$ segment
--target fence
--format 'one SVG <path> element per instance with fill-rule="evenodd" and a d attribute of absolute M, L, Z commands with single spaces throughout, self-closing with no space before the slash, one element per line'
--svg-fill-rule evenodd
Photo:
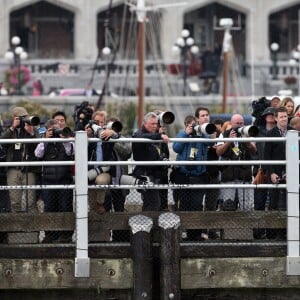
<path fill-rule="evenodd" d="M 133 180 L 130 184 L 118 184 L 88 185 L 88 166 L 92 166 L 96 162 L 89 162 L 87 153 L 88 143 L 98 141 L 98 139 L 88 139 L 85 132 L 76 132 L 75 139 L 51 139 L 57 143 L 71 141 L 75 141 L 75 160 L 55 162 L 46 161 L 28 162 L 1 162 L 0 167 L 57 166 L 75 166 L 75 177 L 73 183 L 60 185 L 45 185 L 41 184 L 8 186 L 4 183 L 0 188 L 0 192 L 23 190 L 22 199 L 26 199 L 27 191 L 40 191 L 60 189 L 73 191 L 74 198 L 73 205 L 74 212 L 45 212 L 33 213 L 24 211 L 20 214 L 12 212 L 1 215 L 0 228 L 2 235 L 9 234 L 8 242 L 16 244 L 35 243 L 43 240 L 42 231 L 55 231 L 72 233 L 72 240 L 67 241 L 76 246 L 75 257 L 75 277 L 87 277 L 91 276 L 90 261 L 91 250 L 95 243 L 111 242 L 109 249 L 114 253 L 113 243 L 130 242 L 134 245 L 141 245 L 135 241 L 135 232 L 141 232 L 143 240 L 145 232 L 153 232 L 153 241 L 162 241 L 158 233 L 160 228 L 169 228 L 166 224 L 170 219 L 169 226 L 175 225 L 179 226 L 180 240 L 181 245 L 187 244 L 198 245 L 204 249 L 209 245 L 215 246 L 217 241 L 223 250 L 230 246 L 232 255 L 239 256 L 238 250 L 234 250 L 233 244 L 243 241 L 258 246 L 253 239 L 253 232 L 258 229 L 265 230 L 269 228 L 285 230 L 287 221 L 287 267 L 286 271 L 288 275 L 300 275 L 299 260 L 299 142 L 298 132 L 289 131 L 286 138 L 239 138 L 239 141 L 254 141 L 258 142 L 279 141 L 286 142 L 286 161 L 163 161 L 107 161 L 101 162 L 101 166 L 165 165 L 169 167 L 177 165 L 195 165 L 200 163 L 207 166 L 212 165 L 265 165 L 269 164 L 280 165 L 286 164 L 287 176 L 286 184 L 269 184 L 255 185 L 250 183 L 228 184 L 192 184 L 188 185 L 167 183 L 157 185 L 150 182 L 137 182 Z M 157 189 L 167 191 L 167 197 L 170 211 L 174 208 L 174 191 L 179 190 L 208 189 L 212 190 L 236 188 L 262 190 L 269 189 L 287 189 L 287 211 L 254 211 L 252 207 L 242 210 L 230 212 L 226 211 L 188 211 L 156 212 L 141 212 L 141 194 L 137 190 Z M 125 212 L 119 212 L 105 213 L 101 215 L 94 211 L 89 211 L 90 197 L 89 190 L 103 190 L 108 191 L 129 190 L 130 192 L 126 197 Z M 199 229 L 206 230 L 213 230 L 217 235 L 217 240 L 211 239 L 203 242 L 186 239 L 186 231 Z M 147 143 L 159 142 L 154 140 L 126 138 L 108 141 L 112 143 L 142 142 Z M 170 142 L 216 142 L 208 139 L 174 139 Z M 282 245 L 285 241 L 260 239 L 260 245 Z M 28 139 L 0 140 L 0 144 L 11 143 L 33 143 Z M 196 254 L 190 248 L 182 251 L 186 257 L 192 257 Z M 45 142 L 45 139 L 34 139 L 34 143 Z M 18 255 L 22 256 L 27 251 L 19 250 Z M 114 242 L 114 234 L 118 237 Z M 147 246 L 152 241 L 147 240 Z M 135 219 L 136 215 L 142 218 Z M 190 282 L 185 284 L 190 287 Z M 236 139 L 226 139 L 233 141 Z"/>

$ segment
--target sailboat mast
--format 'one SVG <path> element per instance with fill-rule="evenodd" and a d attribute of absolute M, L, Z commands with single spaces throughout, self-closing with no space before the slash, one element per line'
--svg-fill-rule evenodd
<path fill-rule="evenodd" d="M 225 18 L 220 20 L 220 25 L 224 27 L 225 28 L 223 42 L 223 79 L 222 100 L 222 113 L 226 112 L 227 100 L 227 96 L 228 90 L 227 92 L 228 84 L 228 57 L 229 53 L 232 49 L 232 37 L 230 33 L 230 29 L 231 29 L 233 23 L 232 19 L 227 19 Z"/>
<path fill-rule="evenodd" d="M 145 39 L 144 32 L 144 22 L 139 22 L 138 31 L 138 61 L 139 65 L 138 66 L 138 99 L 138 125 L 139 129 L 142 126 L 144 113 L 144 53 L 144 43 Z"/>
<path fill-rule="evenodd" d="M 144 108 L 144 64 L 145 46 L 144 48 L 145 40 L 144 26 L 146 15 L 145 0 L 137 0 L 137 6 L 136 6 L 138 26 L 138 65 L 139 63 L 138 71 L 139 69 L 138 76 L 138 124 L 139 128 L 141 127 L 143 122 Z"/>
<path fill-rule="evenodd" d="M 223 80 L 222 97 L 222 113 L 224 113 L 226 112 L 227 100 L 227 93 L 228 77 L 227 79 L 228 71 L 228 53 L 227 51 L 225 52 L 224 50 L 223 55 Z"/>

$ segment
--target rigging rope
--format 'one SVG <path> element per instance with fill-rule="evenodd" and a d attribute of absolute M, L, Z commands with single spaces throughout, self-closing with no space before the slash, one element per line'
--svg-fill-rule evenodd
<path fill-rule="evenodd" d="M 115 48 L 114 50 L 113 48 L 113 55 L 111 60 L 108 64 L 108 66 L 105 78 L 101 92 L 98 98 L 98 100 L 95 108 L 97 109 L 95 110 L 99 109 L 102 103 L 103 97 L 105 95 L 107 87 L 110 74 L 111 67 L 113 64 L 115 60 L 120 43 L 120 37 Z M 112 5 L 112 0 L 110 0 L 109 3 L 108 9 L 106 13 L 106 18 L 104 22 L 105 36 L 105 43 L 109 42 L 107 40 L 107 39 L 109 35 L 109 26 L 111 17 Z M 100 55 L 100 51 L 98 51 L 98 60 Z M 107 43 L 106 46 L 108 45 Z"/>

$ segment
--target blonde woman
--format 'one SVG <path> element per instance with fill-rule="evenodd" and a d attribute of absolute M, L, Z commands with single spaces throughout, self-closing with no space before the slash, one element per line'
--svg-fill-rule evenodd
<path fill-rule="evenodd" d="M 292 97 L 284 97 L 281 102 L 280 105 L 280 107 L 286 107 L 288 116 L 288 122 L 290 122 L 290 120 L 294 117 L 294 113 L 295 105 L 294 101 Z"/>

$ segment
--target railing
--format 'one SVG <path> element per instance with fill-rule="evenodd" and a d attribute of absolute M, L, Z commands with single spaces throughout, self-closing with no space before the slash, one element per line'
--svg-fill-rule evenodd
<path fill-rule="evenodd" d="M 76 132 L 75 139 L 52 139 L 52 142 L 75 141 L 75 161 L 51 162 L 42 161 L 38 162 L 0 162 L 0 167 L 17 166 L 24 166 L 75 165 L 75 184 L 48 186 L 41 185 L 25 186 L 0 186 L 0 190 L 19 189 L 30 190 L 53 189 L 57 188 L 74 189 L 75 216 L 72 212 L 58 213 L 60 212 L 34 214 L 30 213 L 13 213 L 1 214 L 0 232 L 28 232 L 48 230 L 72 231 L 76 232 L 75 238 L 71 246 L 58 244 L 53 246 L 61 252 L 55 252 L 53 247 L 41 252 L 31 244 L 30 248 L 18 247 L 22 240 L 17 241 L 16 246 L 10 245 L 0 245 L 0 256 L 8 258 L 12 256 L 22 258 L 26 256 L 43 258 L 48 257 L 61 257 L 60 253 L 64 253 L 69 258 L 75 257 L 75 277 L 91 277 L 91 258 L 99 257 L 131 257 L 127 239 L 123 246 L 104 243 L 105 247 L 96 250 L 96 245 L 91 243 L 89 237 L 94 232 L 105 232 L 109 233 L 120 230 L 129 231 L 135 237 L 133 227 L 138 225 L 129 226 L 131 218 L 138 215 L 142 215 L 153 220 L 153 242 L 163 243 L 157 233 L 163 228 L 160 224 L 159 217 L 169 218 L 172 225 L 174 215 L 179 217 L 179 231 L 181 235 L 185 230 L 202 228 L 211 229 L 220 229 L 220 239 L 203 243 L 194 241 L 190 243 L 180 237 L 180 257 L 190 260 L 199 257 L 199 252 L 201 257 L 239 257 L 243 256 L 237 246 L 241 244 L 248 258 L 259 253 L 264 257 L 287 256 L 286 275 L 300 275 L 299 240 L 299 143 L 298 131 L 289 131 L 286 138 L 239 138 L 239 141 L 253 141 L 258 142 L 279 141 L 286 142 L 286 161 L 173 161 L 111 161 L 101 162 L 102 166 L 129 165 L 164 165 L 168 166 L 181 165 L 194 165 L 198 164 L 207 165 L 265 165 L 269 164 L 280 165 L 286 165 L 287 175 L 287 184 L 268 184 L 259 185 L 247 184 L 219 184 L 199 185 L 165 184 L 155 185 L 151 184 L 105 185 L 88 185 L 87 174 L 87 166 L 96 163 L 87 161 L 87 149 L 88 143 L 98 141 L 98 139 L 88 139 L 85 132 Z M 238 211 L 228 212 L 224 211 L 190 212 L 173 211 L 165 216 L 166 212 L 142 212 L 140 204 L 140 194 L 136 193 L 136 189 L 150 189 L 169 190 L 169 204 L 172 204 L 170 190 L 174 191 L 178 189 L 196 189 L 240 188 L 247 189 L 287 189 L 287 212 L 281 211 Z M 138 197 L 127 203 L 128 211 L 99 214 L 88 210 L 89 197 L 87 192 L 91 189 L 120 190 L 126 189 L 130 191 L 131 198 Z M 287 241 L 255 241 L 249 235 L 253 229 L 276 228 L 285 228 L 287 223 Z M 0 140 L 0 144 L 11 143 L 35 143 L 44 142 L 46 139 L 12 139 L 10 140 Z M 209 140 L 211 139 L 181 139 L 173 138 L 170 142 L 208 142 L 225 141 L 225 139 Z M 109 142 L 138 142 L 151 143 L 160 141 L 141 139 L 124 138 L 117 140 L 113 140 Z M 241 234 L 230 236 L 236 230 L 244 231 L 245 237 L 242 243 Z M 185 288 L 191 288 L 191 283 L 188 279 L 182 283 Z M 109 236 L 105 241 L 111 242 Z M 287 253 L 283 249 L 287 246 Z M 265 249 L 270 247 L 269 252 Z M 237 139 L 226 139 L 233 141 Z"/>

